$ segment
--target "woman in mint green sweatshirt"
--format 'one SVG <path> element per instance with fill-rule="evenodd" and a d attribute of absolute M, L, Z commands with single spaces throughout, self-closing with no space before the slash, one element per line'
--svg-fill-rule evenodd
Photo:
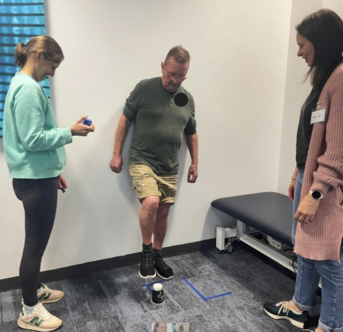
<path fill-rule="evenodd" d="M 64 297 L 64 292 L 49 289 L 46 285 L 42 284 L 39 279 L 41 260 L 49 239 L 53 227 L 57 204 L 57 189 L 65 190 L 68 185 L 62 176 L 63 168 L 66 163 L 66 156 L 64 145 L 71 143 L 73 135 L 84 136 L 94 131 L 94 125 L 88 126 L 81 124 L 86 117 L 81 117 L 72 127 L 62 129 L 58 128 L 49 100 L 42 87 L 38 82 L 44 80 L 46 76 L 54 76 L 56 70 L 64 58 L 63 52 L 55 40 L 47 36 L 38 36 L 33 38 L 26 44 L 20 43 L 16 46 L 15 55 L 15 64 L 22 68 L 12 79 L 5 101 L 4 116 L 4 143 L 6 160 L 16 196 L 22 201 L 25 213 L 25 243 L 20 268 L 20 277 L 23 296 L 23 306 L 17 323 L 21 328 L 38 331 L 52 331 L 60 327 L 63 321 L 51 314 L 44 308 L 43 303 L 50 303 L 58 301 Z"/>

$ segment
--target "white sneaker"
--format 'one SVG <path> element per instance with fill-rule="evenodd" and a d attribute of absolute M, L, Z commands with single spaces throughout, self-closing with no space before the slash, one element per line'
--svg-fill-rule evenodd
<path fill-rule="evenodd" d="M 44 303 L 53 303 L 58 301 L 62 299 L 64 296 L 65 295 L 63 291 L 49 289 L 46 285 L 42 283 L 42 291 L 41 291 L 37 294 L 39 302 Z"/>
<path fill-rule="evenodd" d="M 20 328 L 29 330 L 38 331 L 53 331 L 59 328 L 62 324 L 62 320 L 53 315 L 49 313 L 41 303 L 38 303 L 31 314 L 27 314 L 23 306 L 17 323 Z"/>
<path fill-rule="evenodd" d="M 38 293 L 37 294 L 38 300 L 39 302 L 44 304 L 53 303 L 58 301 L 64 298 L 65 293 L 62 291 L 57 290 L 53 290 L 49 288 L 44 284 L 42 282 L 42 287 L 43 289 Z M 24 303 L 22 299 L 21 304 L 23 307 L 24 305 Z"/>

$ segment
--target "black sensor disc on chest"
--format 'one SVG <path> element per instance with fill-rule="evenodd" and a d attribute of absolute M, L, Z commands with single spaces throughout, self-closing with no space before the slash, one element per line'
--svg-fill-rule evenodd
<path fill-rule="evenodd" d="M 184 93 L 179 93 L 175 95 L 174 100 L 175 104 L 180 107 L 184 107 L 188 102 L 188 98 L 186 94 Z"/>

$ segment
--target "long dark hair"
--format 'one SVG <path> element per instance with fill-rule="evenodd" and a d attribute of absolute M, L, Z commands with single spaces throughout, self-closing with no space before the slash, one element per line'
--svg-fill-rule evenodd
<path fill-rule="evenodd" d="M 307 74 L 306 79 L 310 77 L 312 86 L 317 89 L 323 86 L 339 63 L 342 61 L 343 43 L 343 21 L 336 13 L 329 9 L 322 9 L 304 18 L 302 22 L 296 26 L 296 31 L 301 35 L 307 39 L 313 44 L 315 52 L 314 59 L 314 63 Z"/>

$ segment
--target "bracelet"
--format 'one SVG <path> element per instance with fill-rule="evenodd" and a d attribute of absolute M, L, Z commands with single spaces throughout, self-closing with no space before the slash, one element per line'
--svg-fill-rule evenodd
<path fill-rule="evenodd" d="M 296 180 L 296 178 L 291 178 L 292 180 Z"/>

